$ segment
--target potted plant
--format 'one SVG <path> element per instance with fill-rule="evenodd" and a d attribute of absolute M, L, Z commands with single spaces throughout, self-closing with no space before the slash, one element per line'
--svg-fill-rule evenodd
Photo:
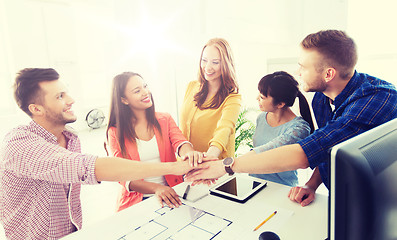
<path fill-rule="evenodd" d="M 247 108 L 243 108 L 239 114 L 236 124 L 236 128 L 235 147 L 235 156 L 238 156 L 238 150 L 244 150 L 242 149 L 245 145 L 246 148 L 253 148 L 252 139 L 253 135 L 255 131 L 255 126 L 253 122 L 248 119 L 248 114 L 251 110 Z"/>

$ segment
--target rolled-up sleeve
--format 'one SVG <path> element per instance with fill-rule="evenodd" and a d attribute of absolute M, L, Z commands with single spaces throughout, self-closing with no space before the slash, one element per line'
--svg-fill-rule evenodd
<path fill-rule="evenodd" d="M 225 151 L 227 145 L 229 141 L 230 136 L 234 133 L 236 124 L 240 110 L 241 106 L 241 94 L 230 94 L 225 100 L 221 106 L 222 112 L 221 116 L 218 122 L 212 138 L 209 143 L 209 146 L 213 145 L 222 151 Z"/>

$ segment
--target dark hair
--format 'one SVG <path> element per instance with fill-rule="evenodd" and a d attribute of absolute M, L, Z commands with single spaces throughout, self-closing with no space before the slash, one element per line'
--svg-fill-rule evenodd
<path fill-rule="evenodd" d="M 259 81 L 258 85 L 258 89 L 261 94 L 265 96 L 271 96 L 273 99 L 273 104 L 276 105 L 280 103 L 285 103 L 285 106 L 290 107 L 294 104 L 296 97 L 300 98 L 299 99 L 299 105 L 300 113 L 303 119 L 309 123 L 311 130 L 311 134 L 314 130 L 314 126 L 309 105 L 304 95 L 300 91 L 298 82 L 291 75 L 286 72 L 282 71 L 278 71 L 271 74 L 266 75 Z"/>
<path fill-rule="evenodd" d="M 106 135 L 108 140 L 108 132 L 110 127 L 116 127 L 116 133 L 120 147 L 122 156 L 126 158 L 127 157 L 125 143 L 125 138 L 129 139 L 133 142 L 135 142 L 137 138 L 137 135 L 134 129 L 134 125 L 133 120 L 136 120 L 136 117 L 133 112 L 128 105 L 123 104 L 121 100 L 122 97 L 125 97 L 125 89 L 128 82 L 130 78 L 134 76 L 138 76 L 142 78 L 140 74 L 132 72 L 124 72 L 114 77 L 112 85 L 112 89 L 109 121 L 108 123 Z M 153 104 L 150 108 L 146 109 L 146 117 L 148 121 L 148 129 L 156 128 L 161 134 L 161 129 L 159 124 L 155 116 L 155 108 L 153 98 L 151 94 L 151 99 Z"/>
<path fill-rule="evenodd" d="M 339 70 L 340 72 L 340 77 L 344 79 L 348 78 L 353 70 L 357 62 L 357 53 L 356 46 L 352 38 L 349 37 L 345 32 L 337 30 L 327 30 L 321 31 L 311 34 L 305 37 L 301 43 L 301 46 L 306 49 L 314 49 L 318 51 L 324 58 L 325 62 L 321 63 L 317 68 L 323 68 L 325 64 L 327 64 Z"/>
<path fill-rule="evenodd" d="M 20 71 L 17 75 L 14 85 L 14 97 L 18 106 L 22 110 L 31 117 L 33 115 L 29 110 L 29 105 L 33 103 L 42 103 L 43 99 L 39 94 L 41 90 L 39 82 L 59 80 L 59 75 L 54 69 L 50 68 L 25 68 Z"/>
<path fill-rule="evenodd" d="M 238 93 L 238 86 L 236 80 L 235 68 L 234 63 L 233 57 L 230 46 L 226 40 L 221 38 L 213 38 L 208 41 L 203 48 L 201 53 L 199 67 L 198 79 L 200 83 L 200 88 L 199 92 L 195 94 L 194 99 L 199 109 L 208 109 L 212 108 L 214 109 L 218 108 L 229 94 L 233 94 Z M 201 61 L 204 50 L 207 46 L 213 46 L 218 49 L 220 54 L 221 72 L 221 86 L 211 102 L 208 106 L 203 106 L 208 94 L 208 83 L 205 79 L 204 74 L 201 68 Z"/>

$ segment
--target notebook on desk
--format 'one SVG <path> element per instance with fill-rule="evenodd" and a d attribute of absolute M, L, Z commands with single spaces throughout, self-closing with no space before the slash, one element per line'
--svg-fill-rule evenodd
<path fill-rule="evenodd" d="M 187 194 L 186 195 L 186 199 L 184 199 L 191 202 L 195 202 L 201 199 L 209 194 L 209 189 L 210 187 L 204 184 L 198 184 L 200 185 L 191 186 Z M 181 199 L 183 198 L 187 187 L 190 183 L 186 182 L 184 182 L 182 183 L 177 185 L 173 187 L 176 192 Z"/>

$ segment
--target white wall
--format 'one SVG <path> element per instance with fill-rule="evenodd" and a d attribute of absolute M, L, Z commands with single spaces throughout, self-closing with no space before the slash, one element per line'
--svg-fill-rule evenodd
<path fill-rule="evenodd" d="M 0 0 L 0 131 L 1 137 L 10 127 L 28 120 L 15 105 L 10 88 L 16 72 L 25 67 L 52 67 L 59 71 L 61 77 L 69 86 L 72 95 L 76 101 L 74 108 L 80 120 L 73 125 L 80 130 L 86 128 L 84 120 L 87 112 L 92 108 L 98 107 L 106 111 L 109 103 L 111 78 L 123 71 L 135 71 L 142 74 L 153 91 L 157 110 L 170 112 L 177 121 L 179 104 L 182 100 L 186 84 L 196 78 L 201 48 L 209 38 L 224 37 L 229 41 L 235 56 L 238 79 L 245 105 L 256 107 L 256 95 L 257 83 L 262 76 L 274 70 L 286 70 L 293 74 L 297 66 L 296 61 L 299 42 L 309 33 L 328 28 L 347 30 L 358 44 L 360 57 L 359 70 L 381 76 L 388 80 L 394 77 L 391 73 L 391 66 L 395 66 L 397 53 L 394 44 L 397 40 L 395 36 L 389 40 L 388 35 L 396 30 L 390 28 L 397 20 L 392 11 L 395 1 L 382 0 L 375 3 L 355 0 L 255 0 L 249 1 L 227 0 L 75 0 Z M 384 30 L 382 26 L 391 26 Z"/>
<path fill-rule="evenodd" d="M 358 58 L 357 70 L 384 79 L 397 85 L 397 78 L 395 72 L 397 65 L 397 16 L 394 11 L 397 7 L 397 1 L 393 0 L 382 0 L 378 1 L 364 0 L 349 0 L 348 23 L 347 30 L 354 38 L 358 46 L 359 60 Z"/>

